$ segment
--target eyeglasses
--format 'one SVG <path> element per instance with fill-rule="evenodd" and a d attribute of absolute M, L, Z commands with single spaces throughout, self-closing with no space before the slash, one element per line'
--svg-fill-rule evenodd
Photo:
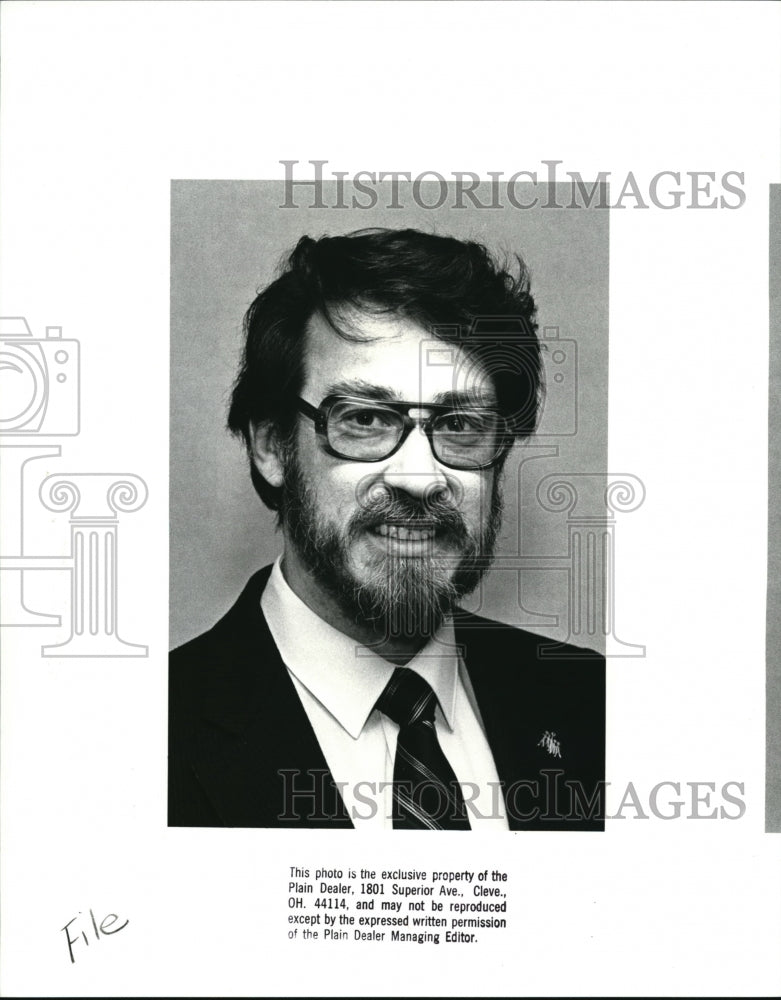
<path fill-rule="evenodd" d="M 381 402 L 353 396 L 329 395 L 316 407 L 299 397 L 298 406 L 300 412 L 312 420 L 325 451 L 335 457 L 363 462 L 377 462 L 388 458 L 398 451 L 416 426 L 420 426 L 427 437 L 434 455 L 441 464 L 457 470 L 476 470 L 488 468 L 498 463 L 510 448 L 513 436 L 507 420 L 495 410 L 486 407 L 456 406 L 417 402 Z M 414 419 L 408 414 L 411 409 L 430 411 L 431 415 L 424 419 Z"/>

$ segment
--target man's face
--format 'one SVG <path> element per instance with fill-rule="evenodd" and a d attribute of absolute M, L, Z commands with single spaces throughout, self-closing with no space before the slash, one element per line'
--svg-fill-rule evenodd
<path fill-rule="evenodd" d="M 293 546 L 296 560 L 349 618 L 408 635 L 429 635 L 457 599 L 474 589 L 488 565 L 499 524 L 501 500 L 496 470 L 454 470 L 437 461 L 425 434 L 417 425 L 396 453 L 378 462 L 362 462 L 338 458 L 325 452 L 310 419 L 300 417 L 294 447 L 286 462 L 282 513 L 287 547 Z M 460 348 L 435 341 L 422 327 L 401 317 L 348 313 L 348 332 L 360 334 L 361 341 L 344 340 L 318 315 L 309 322 L 302 398 L 316 407 L 331 394 L 435 403 L 455 391 L 484 406 L 496 402 L 490 377 L 466 363 Z M 455 372 L 468 370 L 468 384 L 458 385 Z M 409 416 L 425 418 L 432 411 L 412 410 Z"/>

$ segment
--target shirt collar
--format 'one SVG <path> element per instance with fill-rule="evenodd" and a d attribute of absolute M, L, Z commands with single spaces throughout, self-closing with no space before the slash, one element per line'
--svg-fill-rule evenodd
<path fill-rule="evenodd" d="M 285 579 L 279 558 L 275 563 L 261 598 L 261 607 L 281 656 L 290 671 L 354 739 L 358 738 L 380 695 L 393 673 L 394 665 L 333 627 L 317 615 L 294 593 Z M 425 679 L 433 689 L 445 721 L 452 731 L 455 711 L 459 659 L 452 622 L 449 618 L 422 649 L 406 665 Z"/>

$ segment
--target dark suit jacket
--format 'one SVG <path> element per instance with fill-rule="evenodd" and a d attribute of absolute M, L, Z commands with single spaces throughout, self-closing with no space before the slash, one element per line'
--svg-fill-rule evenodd
<path fill-rule="evenodd" d="M 200 826 L 316 828 L 353 827 L 312 728 L 261 612 L 260 598 L 271 570 L 268 566 L 252 577 L 233 608 L 209 631 L 173 651 L 170 662 L 169 725 L 169 826 Z M 605 698 L 604 660 L 600 655 L 460 611 L 455 618 L 456 634 L 475 693 L 502 786 L 511 830 L 603 830 Z M 544 741 L 545 733 L 555 733 L 556 744 Z"/>

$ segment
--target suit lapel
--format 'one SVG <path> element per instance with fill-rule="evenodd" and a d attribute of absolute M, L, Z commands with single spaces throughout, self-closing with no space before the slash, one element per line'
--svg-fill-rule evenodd
<path fill-rule="evenodd" d="M 538 777 L 539 765 L 535 766 L 538 756 L 532 715 L 535 701 L 534 685 L 523 682 L 522 662 L 510 663 L 511 650 L 504 648 L 502 629 L 464 624 L 456 624 L 456 637 L 464 652 L 464 659 L 481 715 L 505 798 L 506 815 L 511 829 L 519 829 L 529 825 L 519 822 L 517 807 L 524 789 L 518 785 Z M 508 802 L 508 793 L 516 797 L 516 803 Z"/>
<path fill-rule="evenodd" d="M 466 615 L 456 627 L 457 641 L 464 647 L 464 657 L 504 793 L 510 829 L 597 830 L 604 828 L 599 797 L 604 781 L 604 732 L 605 722 L 604 659 L 596 654 L 571 647 L 559 647 L 556 659 L 542 654 L 552 643 L 530 633 Z"/>
<path fill-rule="evenodd" d="M 226 826 L 257 827 L 352 827 L 308 717 L 272 638 L 259 604 L 270 570 L 266 569 L 253 577 L 230 612 L 212 629 L 207 677 L 214 678 L 213 689 L 208 686 L 203 702 L 203 722 L 194 762 L 195 773 Z"/>

